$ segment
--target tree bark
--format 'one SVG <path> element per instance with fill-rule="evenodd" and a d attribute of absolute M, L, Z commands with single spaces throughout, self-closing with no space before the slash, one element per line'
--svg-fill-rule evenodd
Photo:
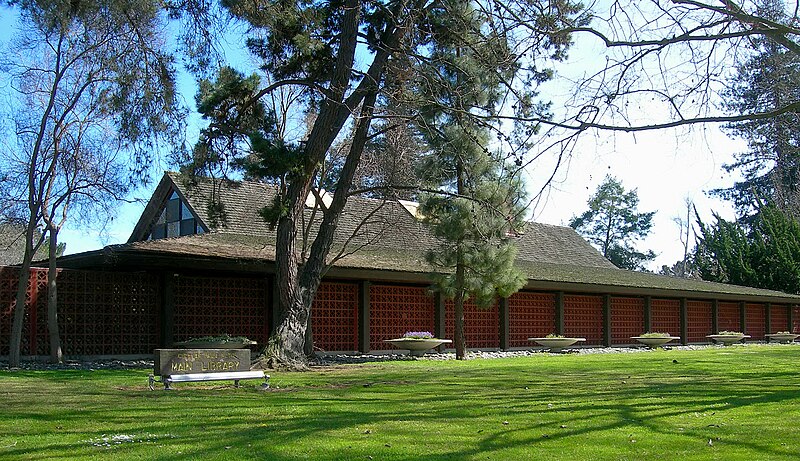
<path fill-rule="evenodd" d="M 10 340 L 9 363 L 9 368 L 16 368 L 20 366 L 21 352 L 21 345 L 24 316 L 26 305 L 26 295 L 30 277 L 30 269 L 34 251 L 32 241 L 35 227 L 30 222 L 27 226 L 25 237 L 26 241 L 25 252 L 23 256 L 23 261 L 20 270 L 18 280 L 18 285 L 16 295 Z"/>
<path fill-rule="evenodd" d="M 462 360 L 466 359 L 466 344 L 464 326 L 465 328 L 464 315 L 464 269 L 463 264 L 459 262 L 456 268 L 456 292 L 454 300 L 454 338 L 457 360 Z"/>
<path fill-rule="evenodd" d="M 58 231 L 51 228 L 49 231 L 49 254 L 48 287 L 47 322 L 49 336 L 50 360 L 53 363 L 63 363 L 63 357 L 59 332 L 59 326 L 57 308 L 57 269 L 56 265 L 57 249 L 57 239 Z"/>

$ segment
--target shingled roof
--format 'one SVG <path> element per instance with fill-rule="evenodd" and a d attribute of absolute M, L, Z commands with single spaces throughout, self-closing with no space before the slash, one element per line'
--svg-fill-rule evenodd
<path fill-rule="evenodd" d="M 248 241 L 248 237 L 260 237 L 257 247 L 274 245 L 275 233 L 259 214 L 259 210 L 273 200 L 275 192 L 273 187 L 265 184 L 245 181 L 237 182 L 205 178 L 198 178 L 193 181 L 182 175 L 170 172 L 164 176 L 131 235 L 128 243 L 141 242 L 147 237 L 149 226 L 172 190 L 176 190 L 212 234 L 222 234 L 200 239 L 213 247 L 211 242 Z M 358 251 L 385 252 L 391 250 L 415 255 L 413 265 L 418 265 L 423 253 L 437 244 L 436 240 L 422 223 L 398 201 L 377 199 L 355 196 L 350 198 L 338 224 L 336 240 L 339 249 L 347 243 L 352 247 L 364 247 Z M 523 261 L 598 267 L 610 269 L 616 268 L 571 228 L 530 222 L 515 242 L 519 249 L 519 259 Z M 154 241 L 143 242 L 136 247 L 154 246 L 163 249 L 166 244 L 177 248 L 199 240 L 183 237 L 169 239 L 169 243 Z M 209 203 L 215 200 L 221 205 L 222 217 L 218 218 L 210 211 Z M 314 210 L 308 206 L 306 212 L 307 221 L 311 223 Z"/>
<path fill-rule="evenodd" d="M 202 260 L 218 265 L 224 262 L 229 267 L 261 267 L 275 259 L 275 234 L 259 215 L 259 210 L 271 201 L 275 192 L 271 186 L 254 182 L 234 182 L 201 178 L 192 182 L 178 173 L 166 173 L 135 227 L 128 244 L 113 245 L 95 253 L 95 260 L 102 259 L 104 264 L 138 255 L 152 262 L 156 258 L 173 257 L 195 261 Z M 721 299 L 756 300 L 776 302 L 799 302 L 800 297 L 773 291 L 621 270 L 615 267 L 571 228 L 530 222 L 515 242 L 519 249 L 517 264 L 529 278 L 528 288 L 594 293 L 604 293 Z M 425 251 L 436 246 L 436 240 L 402 203 L 359 197 L 351 197 L 339 222 L 333 256 L 348 242 L 348 249 L 359 249 L 336 261 L 330 273 L 343 277 L 368 277 L 372 279 L 425 282 L 432 269 L 424 260 Z M 149 227 L 174 189 L 202 222 L 207 232 L 203 234 L 144 241 L 149 233 Z M 208 205 L 215 196 L 222 205 L 222 219 L 214 220 Z M 315 210 L 308 206 L 306 216 L 309 222 Z"/>

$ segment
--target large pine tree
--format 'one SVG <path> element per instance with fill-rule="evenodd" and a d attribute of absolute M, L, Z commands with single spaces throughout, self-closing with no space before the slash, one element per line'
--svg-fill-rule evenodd
<path fill-rule="evenodd" d="M 796 130 L 800 122 L 800 115 L 794 110 L 773 117 L 753 119 L 725 125 L 730 134 L 747 142 L 747 151 L 735 153 L 735 162 L 724 166 L 727 171 L 740 173 L 743 178 L 731 187 L 712 191 L 716 194 L 734 203 L 740 216 L 745 217 L 757 211 L 757 200 L 768 201 L 793 216 L 800 216 L 800 131 Z M 725 108 L 734 115 L 766 112 L 800 102 L 800 57 L 769 38 L 757 36 L 750 41 L 752 48 L 750 57 L 738 65 L 723 98 Z M 759 15 L 778 21 L 786 20 L 783 0 L 762 0 L 759 9 Z"/>
<path fill-rule="evenodd" d="M 498 122 L 501 109 L 524 125 L 514 133 L 529 133 L 536 129 L 537 119 L 546 116 L 546 107 L 536 103 L 536 84 L 552 75 L 542 68 L 543 60 L 562 59 L 571 37 L 562 30 L 589 21 L 580 15 L 581 6 L 570 1 L 514 1 L 470 3 L 450 1 L 399 1 L 273 2 L 256 0 L 223 2 L 228 11 L 249 25 L 248 49 L 261 61 L 268 85 L 229 70 L 214 83 L 208 83 L 202 96 L 203 113 L 211 122 L 196 149 L 194 166 L 225 164 L 231 155 L 249 160 L 248 174 L 279 185 L 279 192 L 274 203 L 265 205 L 264 216 L 276 226 L 276 289 L 280 309 L 267 351 L 267 364 L 303 368 L 307 358 L 305 350 L 311 305 L 322 277 L 330 261 L 328 257 L 342 211 L 351 192 L 367 141 L 376 135 L 373 118 L 389 120 L 396 117 L 382 110 L 387 107 L 405 107 L 396 120 L 422 122 L 438 112 L 448 112 L 447 121 L 465 129 L 483 124 L 505 130 Z M 448 76 L 439 74 L 442 58 L 436 51 L 439 42 L 462 46 L 465 50 L 475 43 L 487 44 L 486 54 L 475 55 L 473 66 L 465 70 L 465 80 L 488 78 L 504 98 L 472 99 L 462 106 L 450 105 L 441 91 L 452 83 Z M 319 175 L 333 144 L 349 131 L 353 136 L 336 176 L 325 182 L 333 191 L 332 202 L 322 211 L 321 223 L 308 238 L 308 248 L 299 248 L 306 196 L 321 184 Z M 286 85 L 302 88 L 302 97 L 296 100 L 295 111 L 314 115 L 306 135 L 296 143 L 282 139 L 269 125 L 274 114 L 265 108 L 262 100 Z M 464 12 L 473 16 L 449 22 L 471 29 L 439 26 Z M 505 143 L 516 144 L 517 138 L 504 136 Z M 439 130 L 447 128 L 436 123 L 428 129 Z"/>

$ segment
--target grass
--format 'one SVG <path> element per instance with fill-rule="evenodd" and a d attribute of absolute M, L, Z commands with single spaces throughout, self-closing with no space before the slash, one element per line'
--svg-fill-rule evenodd
<path fill-rule="evenodd" d="M 797 368 L 800 345 L 749 345 L 693 351 L 649 351 L 640 353 L 554 356 L 543 354 L 525 358 L 439 362 L 421 361 L 344 366 L 306 373 L 272 373 L 274 390 L 259 391 L 255 380 L 236 390 L 227 384 L 177 384 L 175 391 L 147 390 L 147 370 L 110 371 L 0 372 L 0 459 L 197 459 L 430 460 L 441 459 L 476 460 L 543 459 L 640 460 L 644 459 L 737 460 L 799 459 L 800 455 L 800 373 Z"/>

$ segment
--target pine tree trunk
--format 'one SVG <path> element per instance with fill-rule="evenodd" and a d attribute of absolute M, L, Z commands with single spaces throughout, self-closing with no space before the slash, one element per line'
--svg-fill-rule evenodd
<path fill-rule="evenodd" d="M 57 230 L 49 229 L 49 258 L 48 281 L 48 294 L 47 323 L 49 336 L 50 354 L 50 361 L 53 363 L 62 363 L 63 359 L 62 351 L 59 332 L 59 326 L 57 308 L 57 284 L 56 280 L 57 276 L 56 258 L 57 254 Z"/>
<path fill-rule="evenodd" d="M 465 328 L 464 315 L 464 269 L 463 264 L 459 263 L 456 268 L 456 294 L 454 300 L 454 332 L 455 338 L 454 338 L 456 353 L 456 359 L 461 360 L 466 359 L 466 344 L 464 326 Z"/>
<path fill-rule="evenodd" d="M 288 307 L 286 316 L 277 323 L 274 333 L 269 341 L 266 353 L 267 361 L 266 365 L 271 368 L 283 368 L 295 370 L 301 370 L 307 368 L 307 357 L 305 351 L 307 324 L 307 318 L 310 312 L 309 308 L 301 304 Z"/>

